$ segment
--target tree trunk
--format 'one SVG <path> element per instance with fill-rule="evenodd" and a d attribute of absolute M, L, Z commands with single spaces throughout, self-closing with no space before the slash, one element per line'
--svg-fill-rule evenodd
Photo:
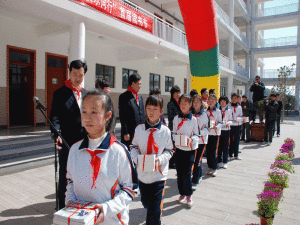
<path fill-rule="evenodd" d="M 284 116 L 284 105 L 283 103 L 282 109 L 281 122 L 283 122 Z"/>

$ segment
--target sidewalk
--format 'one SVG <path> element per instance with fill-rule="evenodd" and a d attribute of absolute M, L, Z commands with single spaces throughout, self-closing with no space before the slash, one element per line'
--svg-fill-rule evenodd
<path fill-rule="evenodd" d="M 300 197 L 299 193 L 300 187 L 300 122 L 295 120 L 295 125 L 287 124 L 282 124 L 281 138 L 275 137 L 271 146 L 262 145 L 257 142 L 243 143 L 242 141 L 240 147 L 242 160 L 236 160 L 228 163 L 228 170 L 220 169 L 215 178 L 205 175 L 198 189 L 193 195 L 194 204 L 191 209 L 187 209 L 185 206 L 177 204 L 178 195 L 176 175 L 176 170 L 170 170 L 165 193 L 162 224 L 169 225 L 201 224 L 216 225 L 259 223 L 259 218 L 257 214 L 257 194 L 261 193 L 264 184 L 268 179 L 267 173 L 271 164 L 274 160 L 284 139 L 288 137 L 293 138 L 296 142 L 296 147 L 295 152 L 296 158 L 293 163 L 294 163 L 296 174 L 290 175 L 290 187 L 284 190 L 283 199 L 279 206 L 280 212 L 275 215 L 274 225 L 284 224 L 289 225 L 300 225 Z M 21 224 L 42 225 L 52 224 L 52 220 L 55 206 L 55 197 L 54 166 L 50 165 L 3 176 L 0 176 L 0 224 L 9 225 Z M 138 195 L 130 205 L 130 225 L 144 224 L 146 216 Z M 204 159 L 204 175 L 207 170 L 206 159 Z"/>

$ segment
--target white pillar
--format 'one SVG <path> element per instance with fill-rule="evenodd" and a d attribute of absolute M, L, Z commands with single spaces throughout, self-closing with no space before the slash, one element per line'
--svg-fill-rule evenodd
<path fill-rule="evenodd" d="M 250 98 L 250 89 L 249 91 L 250 87 L 250 84 L 249 83 L 245 85 L 245 94 L 250 102 L 251 99 Z"/>
<path fill-rule="evenodd" d="M 250 44 L 251 38 L 251 25 L 249 24 L 247 24 L 246 29 L 247 29 L 246 32 L 246 36 L 249 44 Z"/>
<path fill-rule="evenodd" d="M 298 81 L 296 80 L 295 86 L 295 90 L 296 106 L 296 110 L 299 110 L 300 103 L 300 99 L 299 95 L 300 91 L 300 81 Z M 296 70 L 296 76 L 299 80 L 300 78 L 300 48 L 298 48 L 297 53 Z M 298 28 L 299 30 L 299 27 Z"/>
<path fill-rule="evenodd" d="M 256 44 L 256 35 L 255 28 L 255 24 L 256 23 L 252 22 L 251 27 L 251 38 L 250 47 L 252 48 L 256 48 L 257 47 Z"/>
<path fill-rule="evenodd" d="M 246 68 L 245 68 L 248 74 L 248 77 L 250 77 L 250 53 L 246 53 Z"/>
<path fill-rule="evenodd" d="M 230 74 L 227 79 L 227 96 L 230 100 L 231 99 L 231 95 L 233 91 L 233 76 L 234 75 Z"/>
<path fill-rule="evenodd" d="M 235 0 L 229 0 L 229 12 L 230 26 L 231 27 L 233 28 L 234 20 L 234 4 Z"/>
<path fill-rule="evenodd" d="M 256 16 L 255 4 L 255 0 L 251 0 L 251 18 L 252 22 L 253 20 Z"/>
<path fill-rule="evenodd" d="M 228 40 L 228 48 L 229 64 L 229 68 L 232 70 L 234 70 L 234 34 L 230 34 Z"/>
<path fill-rule="evenodd" d="M 250 52 L 250 84 L 251 86 L 255 78 L 256 74 L 257 67 L 256 64 L 254 54 L 253 52 Z M 249 95 L 249 100 L 252 100 L 252 96 L 253 94 L 251 91 Z"/>
<path fill-rule="evenodd" d="M 251 13 L 250 15 L 251 11 L 251 2 L 250 1 L 252 0 L 247 0 L 247 12 L 250 17 L 251 17 Z"/>

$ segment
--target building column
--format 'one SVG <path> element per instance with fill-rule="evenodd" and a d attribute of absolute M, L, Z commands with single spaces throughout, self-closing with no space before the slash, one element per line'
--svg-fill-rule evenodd
<path fill-rule="evenodd" d="M 253 20 L 256 16 L 255 4 L 255 0 L 251 0 L 251 20 Z"/>
<path fill-rule="evenodd" d="M 300 48 L 298 48 L 297 52 L 296 71 L 296 75 L 295 90 L 296 106 L 296 110 L 299 110 L 300 102 L 300 95 L 299 97 L 300 91 Z M 299 30 L 299 25 L 298 28 Z"/>
<path fill-rule="evenodd" d="M 250 78 L 250 53 L 246 53 L 245 57 L 246 55 L 246 68 L 245 68 Z"/>
<path fill-rule="evenodd" d="M 234 20 L 234 4 L 235 0 L 229 0 L 229 12 L 230 26 L 231 27 L 233 28 Z"/>
<path fill-rule="evenodd" d="M 228 44 L 228 48 L 229 64 L 229 69 L 234 70 L 234 34 L 230 34 L 228 40 L 229 46 Z"/>
<path fill-rule="evenodd" d="M 234 75 L 230 74 L 227 79 L 227 96 L 230 100 L 231 99 L 231 95 L 233 92 L 233 76 Z"/>
<path fill-rule="evenodd" d="M 254 80 L 257 73 L 257 68 L 256 61 L 254 55 L 254 53 L 252 52 L 250 52 L 250 85 L 252 85 L 252 83 Z M 249 95 L 249 99 L 253 100 L 252 99 L 252 97 L 253 93 L 251 92 Z"/>
<path fill-rule="evenodd" d="M 251 11 L 251 2 L 250 1 L 252 0 L 247 0 L 247 12 L 251 19 L 251 13 L 250 15 Z"/>
<path fill-rule="evenodd" d="M 250 96 L 250 89 L 249 91 L 250 87 L 250 85 L 251 84 L 247 83 L 245 85 L 245 94 L 247 97 L 249 101 L 251 101 Z"/>

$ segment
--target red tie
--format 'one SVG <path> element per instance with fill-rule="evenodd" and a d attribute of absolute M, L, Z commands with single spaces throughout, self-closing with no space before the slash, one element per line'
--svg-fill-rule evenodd
<path fill-rule="evenodd" d="M 136 94 L 136 101 L 138 105 L 139 101 L 139 95 L 130 85 L 127 90 L 128 91 L 132 92 L 135 96 Z"/>
<path fill-rule="evenodd" d="M 101 159 L 95 155 L 98 154 L 105 152 L 106 151 L 100 150 L 94 150 L 94 151 L 87 149 L 87 150 L 91 156 L 92 157 L 91 161 L 91 165 L 93 170 L 93 183 L 91 189 L 94 187 L 95 189 L 96 187 L 95 182 L 98 176 L 98 174 L 100 170 L 101 164 Z"/>
<path fill-rule="evenodd" d="M 180 123 L 178 124 L 177 131 L 181 128 L 184 122 L 188 120 L 189 119 L 182 119 Z"/>
<path fill-rule="evenodd" d="M 235 106 L 234 109 L 234 113 L 236 113 L 236 110 L 237 106 Z"/>
<path fill-rule="evenodd" d="M 73 91 L 77 93 L 77 101 L 81 100 L 80 99 L 80 92 L 82 91 L 82 87 L 79 89 L 74 88 L 74 87 L 70 81 L 69 79 L 65 81 L 65 86 L 69 88 Z"/>
<path fill-rule="evenodd" d="M 157 129 L 150 129 L 150 133 L 148 138 L 147 153 L 148 155 L 152 154 L 154 148 L 155 153 L 158 154 L 158 148 L 157 144 L 156 144 L 154 139 L 153 134 Z"/>
<path fill-rule="evenodd" d="M 223 111 L 222 109 L 222 115 L 223 119 L 225 116 L 225 112 L 226 110 Z"/>
<path fill-rule="evenodd" d="M 209 116 L 209 117 L 213 117 L 214 119 L 213 110 L 209 110 L 210 115 Z"/>

